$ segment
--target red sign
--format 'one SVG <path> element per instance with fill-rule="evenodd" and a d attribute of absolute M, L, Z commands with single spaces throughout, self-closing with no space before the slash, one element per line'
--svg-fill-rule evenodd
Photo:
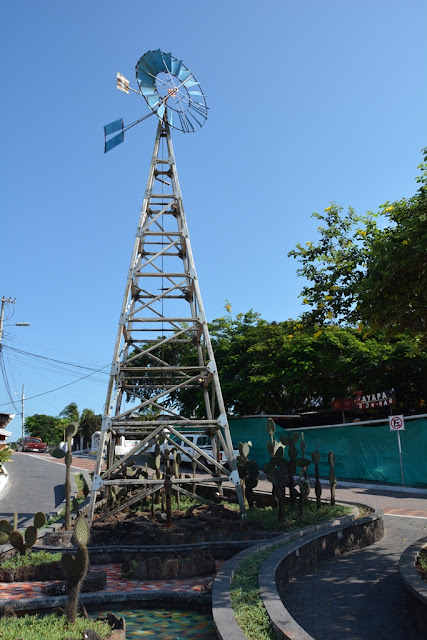
<path fill-rule="evenodd" d="M 354 392 L 355 398 L 337 398 L 332 401 L 331 405 L 334 410 L 356 410 L 354 409 L 364 410 L 372 408 L 395 405 L 396 401 L 394 389 L 393 391 L 386 391 L 370 394 L 365 394 L 361 391 Z"/>

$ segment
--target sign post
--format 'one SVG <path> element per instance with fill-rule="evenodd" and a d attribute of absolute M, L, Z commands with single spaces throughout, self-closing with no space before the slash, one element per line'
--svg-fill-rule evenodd
<path fill-rule="evenodd" d="M 401 473 L 402 481 L 402 485 L 405 486 L 402 459 L 402 454 L 400 436 L 400 431 L 405 430 L 404 422 L 404 418 L 403 414 L 398 416 L 390 416 L 389 419 L 390 431 L 396 431 L 397 435 L 399 453 Z"/>

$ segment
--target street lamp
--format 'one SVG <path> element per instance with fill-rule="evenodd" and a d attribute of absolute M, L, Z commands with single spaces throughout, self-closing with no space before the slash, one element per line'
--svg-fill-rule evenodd
<path fill-rule="evenodd" d="M 7 299 L 3 296 L 1 300 L 0 323 L 0 349 L 1 347 L 3 333 L 4 311 L 5 305 L 8 304 L 14 304 L 16 300 L 16 299 L 12 300 L 11 298 Z M 5 325 L 8 326 L 30 326 L 30 322 L 18 322 L 10 325 Z"/>

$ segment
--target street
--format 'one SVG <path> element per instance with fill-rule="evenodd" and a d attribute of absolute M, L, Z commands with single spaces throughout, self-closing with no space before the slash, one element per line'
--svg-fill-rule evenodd
<path fill-rule="evenodd" d="M 47 514 L 56 508 L 65 498 L 64 484 L 65 480 L 65 466 L 57 463 L 51 458 L 37 454 L 19 453 L 15 452 L 6 466 L 9 476 L 9 480 L 0 495 L 0 519 L 7 518 L 12 524 L 14 512 L 18 512 L 18 528 L 22 529 L 32 523 L 32 518 L 37 511 L 42 511 Z"/>

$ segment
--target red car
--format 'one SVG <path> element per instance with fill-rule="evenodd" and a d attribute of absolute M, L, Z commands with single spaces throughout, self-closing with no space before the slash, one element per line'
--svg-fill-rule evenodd
<path fill-rule="evenodd" d="M 41 438 L 33 437 L 25 437 L 22 444 L 22 451 L 25 452 L 31 451 L 36 452 L 47 452 L 47 443 L 42 442 Z"/>

